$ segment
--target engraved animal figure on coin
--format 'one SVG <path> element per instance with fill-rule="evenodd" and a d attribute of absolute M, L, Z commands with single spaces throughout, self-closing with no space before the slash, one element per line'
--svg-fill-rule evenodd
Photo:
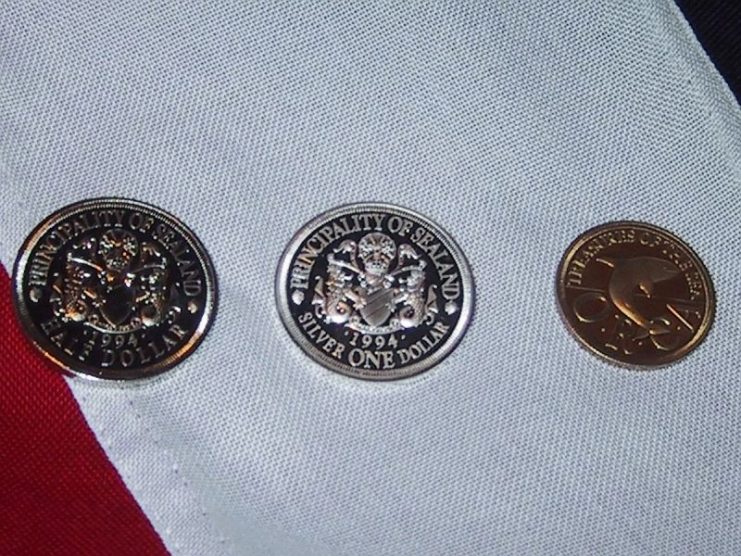
<path fill-rule="evenodd" d="M 335 259 L 331 253 L 328 258 L 329 262 L 326 283 L 320 278 L 315 289 L 315 295 L 313 302 L 323 314 L 326 321 L 338 324 L 344 324 L 349 320 L 353 309 L 349 302 L 362 303 L 361 299 L 355 292 L 352 287 L 354 275 L 345 271 L 347 267 L 356 272 L 361 272 L 357 268 L 353 257 L 353 262 L 352 266 L 345 262 Z M 356 247 L 355 243 L 351 241 L 345 241 L 339 247 L 335 249 L 333 253 L 355 253 Z"/>
<path fill-rule="evenodd" d="M 313 301 L 318 316 L 328 323 L 342 324 L 352 329 L 368 334 L 386 334 L 402 329 L 416 327 L 428 318 L 433 318 L 437 311 L 437 305 L 433 287 L 426 288 L 425 263 L 411 245 L 403 244 L 397 248 L 392 238 L 380 232 L 371 232 L 362 237 L 357 244 L 350 240 L 343 241 L 327 258 L 327 274 L 326 281 L 320 276 L 317 281 Z M 395 259 L 398 263 L 392 268 Z"/>
<path fill-rule="evenodd" d="M 413 268 L 409 273 L 408 277 L 399 281 L 403 286 L 403 292 L 393 301 L 403 304 L 398 313 L 398 322 L 401 328 L 412 328 L 417 326 L 427 319 L 430 323 L 437 312 L 437 300 L 433 285 L 425 294 L 425 275 L 422 269 L 425 265 L 424 261 L 420 261 L 421 268 Z"/>
<path fill-rule="evenodd" d="M 145 327 L 156 326 L 169 312 L 178 311 L 177 307 L 168 308 L 170 296 L 169 272 L 167 259 L 157 246 L 150 242 L 140 243 L 132 233 L 122 230 L 108 230 L 99 237 L 89 236 L 77 243 L 67 255 L 64 270 L 54 282 L 52 300 L 56 312 L 63 321 L 82 322 L 102 331 L 112 333 L 129 332 Z"/>
<path fill-rule="evenodd" d="M 655 284 L 671 279 L 680 274 L 680 270 L 672 263 L 666 260 L 654 257 L 636 257 L 628 259 L 597 258 L 596 260 L 608 266 L 613 269 L 608 285 L 608 293 L 611 300 L 621 313 L 645 331 L 644 336 L 650 333 L 666 332 L 665 330 L 640 312 L 635 301 L 636 290 L 641 290 L 649 299 L 653 294 Z"/>

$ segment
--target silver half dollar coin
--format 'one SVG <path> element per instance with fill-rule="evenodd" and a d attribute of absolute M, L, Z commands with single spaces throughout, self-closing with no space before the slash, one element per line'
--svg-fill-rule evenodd
<path fill-rule="evenodd" d="M 14 301 L 17 314 L 28 337 L 43 354 L 69 373 L 95 379 L 128 380 L 154 376 L 170 368 L 192 353 L 204 337 L 213 319 L 216 307 L 216 280 L 211 262 L 202 244 L 182 222 L 158 208 L 136 201 L 114 198 L 104 198 L 84 201 L 65 207 L 49 216 L 34 229 L 21 247 L 13 273 Z"/>

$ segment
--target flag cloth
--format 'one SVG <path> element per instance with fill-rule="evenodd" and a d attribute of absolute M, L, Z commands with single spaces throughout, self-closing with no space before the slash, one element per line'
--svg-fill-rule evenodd
<path fill-rule="evenodd" d="M 158 380 L 137 385 L 104 385 L 43 375 L 48 366 L 17 343 L 17 330 L 9 323 L 2 330 L 3 405 L 0 424 L 7 441 L 0 444 L 1 553 L 126 554 L 222 555 L 423 556 L 513 554 L 741 554 L 741 423 L 739 229 L 741 218 L 741 112 L 732 94 L 672 1 L 332 2 L 61 2 L 39 1 L 6 4 L 0 19 L 0 263 L 9 272 L 23 239 L 44 217 L 68 203 L 105 195 L 139 199 L 176 215 L 201 238 L 217 269 L 220 301 L 215 323 L 198 351 Z M 330 372 L 308 359 L 284 332 L 275 307 L 273 280 L 282 249 L 306 221 L 338 204 L 383 201 L 420 211 L 450 233 L 470 261 L 477 292 L 474 321 L 457 349 L 437 367 L 410 380 L 387 384 L 361 382 Z M 586 229 L 618 218 L 645 221 L 672 231 L 693 247 L 710 271 L 717 294 L 717 318 L 705 342 L 687 358 L 665 369 L 639 373 L 614 367 L 581 349 L 561 323 L 554 293 L 555 268 L 570 242 Z M 54 528 L 54 515 L 80 516 L 76 553 Z M 52 474 L 24 487 L 24 453 L 30 466 L 50 463 Z M 22 403 L 33 391 L 47 397 L 40 412 Z M 68 432 L 76 452 L 74 461 L 60 455 Z M 77 491 L 89 502 L 49 505 Z M 4 311 L 8 313 L 8 278 L 2 277 Z"/>
<path fill-rule="evenodd" d="M 0 508 L 0 554 L 33 556 L 94 554 L 147 555 L 168 554 L 158 536 L 105 455 L 105 443 L 99 444 L 61 376 L 25 338 L 13 313 L 10 282 L 7 273 L 0 266 L 0 321 L 3 325 L 0 346 L 0 375 L 4 384 L 0 391 Z"/>

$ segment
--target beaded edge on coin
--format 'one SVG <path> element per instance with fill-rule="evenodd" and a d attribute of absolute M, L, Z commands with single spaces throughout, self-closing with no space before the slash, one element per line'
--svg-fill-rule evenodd
<path fill-rule="evenodd" d="M 582 348 L 610 363 L 630 370 L 647 371 L 666 367 L 680 360 L 696 349 L 705 340 L 714 322 L 716 299 L 711 277 L 703 261 L 690 245 L 671 232 L 658 226 L 639 221 L 621 220 L 607 223 L 592 227 L 579 235 L 567 248 L 559 263 L 555 281 L 556 300 L 561 319 L 570 334 Z M 621 360 L 600 351 L 577 331 L 568 314 L 573 308 L 566 304 L 565 281 L 569 266 L 577 252 L 589 242 L 600 234 L 620 227 L 631 227 L 644 230 L 664 237 L 680 246 L 690 258 L 701 280 L 706 301 L 700 325 L 690 340 L 674 351 L 663 356 L 657 357 L 655 362 L 641 363 Z"/>
<path fill-rule="evenodd" d="M 196 235 L 181 221 L 169 213 L 155 206 L 140 201 L 124 198 L 111 197 L 90 199 L 70 204 L 52 213 L 36 226 L 23 242 L 16 259 L 13 271 L 13 303 L 16 315 L 26 336 L 42 354 L 56 364 L 63 373 L 91 380 L 114 381 L 122 382 L 154 377 L 168 370 L 193 353 L 206 336 L 214 320 L 218 301 L 216 275 L 208 253 Z M 204 290 L 202 314 L 185 342 L 174 351 L 152 365 L 125 369 L 106 369 L 76 361 L 63 352 L 40 331 L 31 317 L 25 298 L 25 282 L 27 266 L 40 240 L 56 226 L 68 218 L 88 211 L 130 209 L 158 219 L 178 233 L 192 250 L 202 272 Z M 186 308 L 190 313 L 197 312 L 189 303 Z M 65 243 L 59 250 L 67 248 Z M 31 293 L 30 298 L 36 297 Z"/>
<path fill-rule="evenodd" d="M 290 240 L 281 257 L 277 269 L 275 281 L 275 294 L 280 318 L 289 335 L 311 359 L 329 369 L 344 375 L 365 380 L 386 381 L 407 378 L 428 370 L 441 361 L 454 350 L 461 340 L 470 324 L 473 312 L 475 294 L 473 280 L 469 265 L 460 248 L 450 235 L 434 222 L 412 210 L 385 203 L 368 202 L 339 206 L 319 215 L 304 225 Z M 459 310 L 460 313 L 452 332 L 437 350 L 429 356 L 406 366 L 397 367 L 386 372 L 364 372 L 337 361 L 330 356 L 322 352 L 303 335 L 291 312 L 291 302 L 302 303 L 304 295 L 290 294 L 287 286 L 293 262 L 298 250 L 319 228 L 336 219 L 353 214 L 357 215 L 374 211 L 385 213 L 390 216 L 409 219 L 419 226 L 431 230 L 447 249 L 455 263 L 460 276 L 463 300 L 459 308 L 452 303 L 448 306 L 452 311 Z"/>

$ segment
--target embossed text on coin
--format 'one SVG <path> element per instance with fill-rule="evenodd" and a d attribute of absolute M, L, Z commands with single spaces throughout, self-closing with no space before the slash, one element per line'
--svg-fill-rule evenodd
<path fill-rule="evenodd" d="M 200 243 L 184 225 L 163 211 L 142 203 L 120 199 L 96 199 L 71 205 L 51 215 L 32 232 L 21 249 L 14 272 L 15 304 L 24 329 L 34 343 L 45 355 L 70 372 L 90 377 L 123 380 L 155 375 L 172 366 L 195 349 L 207 330 L 213 316 L 216 301 L 215 278 L 208 256 Z"/>
<path fill-rule="evenodd" d="M 406 377 L 425 370 L 439 361 L 455 347 L 468 325 L 473 305 L 473 287 L 468 264 L 454 241 L 432 222 L 406 209 L 382 204 L 357 204 L 338 208 L 317 218 L 302 229 L 292 241 L 282 258 L 276 280 L 276 293 L 280 315 L 294 340 L 313 358 L 331 369 L 355 377 L 380 380 Z"/>
<path fill-rule="evenodd" d="M 570 246 L 561 263 L 557 277 L 558 298 L 564 318 L 573 333 L 590 350 L 612 361 L 630 366 L 660 366 L 675 361 L 696 347 L 706 335 L 713 320 L 715 298 L 710 277 L 702 262 L 689 246 L 672 234 L 658 227 L 638 222 L 614 222 L 587 231 Z"/>

